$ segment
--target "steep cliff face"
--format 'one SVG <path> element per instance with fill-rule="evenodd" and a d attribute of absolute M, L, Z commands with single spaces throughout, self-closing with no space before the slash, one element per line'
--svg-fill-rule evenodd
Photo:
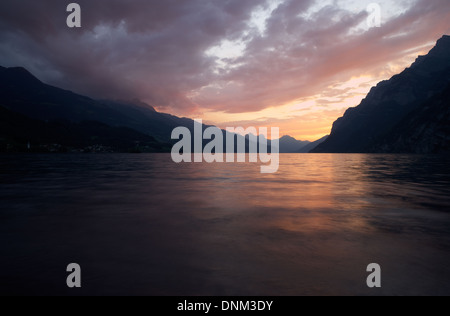
<path fill-rule="evenodd" d="M 388 144 L 382 142 L 388 139 L 392 140 L 388 135 L 400 129 L 399 125 L 411 114 L 418 110 L 429 100 L 442 94 L 450 83 L 450 36 L 445 36 L 438 41 L 436 46 L 430 51 L 428 55 L 419 57 L 411 67 L 387 81 L 383 81 L 374 87 L 358 107 L 349 109 L 342 118 L 338 119 L 333 125 L 332 133 L 327 140 L 315 148 L 312 152 L 349 153 L 383 152 Z"/>
<path fill-rule="evenodd" d="M 410 114 L 396 126 L 389 135 L 382 139 L 374 147 L 372 151 L 380 152 L 399 153 L 417 153 L 421 154 L 428 153 L 450 153 L 450 84 L 444 92 L 432 98 Z"/>

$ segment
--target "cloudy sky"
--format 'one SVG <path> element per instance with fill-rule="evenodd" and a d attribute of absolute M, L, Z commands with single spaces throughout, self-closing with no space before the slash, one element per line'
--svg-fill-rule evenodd
<path fill-rule="evenodd" d="M 129 100 L 138 98 L 162 111 L 203 120 L 221 126 L 279 126 L 283 135 L 290 135 L 303 140 L 314 140 L 328 133 L 334 120 L 343 114 L 346 108 L 357 105 L 372 86 L 409 66 L 418 55 L 426 53 L 443 34 L 450 34 L 450 0 L 178 0 L 78 0 L 82 11 L 82 26 L 79 30 L 66 27 L 66 6 L 72 1 L 50 0 L 0 1 L 0 66 L 24 66 L 47 83 L 97 98 Z M 369 27 L 367 6 L 375 2 L 381 7 L 381 28 Z"/>

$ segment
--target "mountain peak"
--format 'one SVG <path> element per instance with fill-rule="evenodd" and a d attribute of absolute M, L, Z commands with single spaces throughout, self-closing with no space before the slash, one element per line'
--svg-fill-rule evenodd
<path fill-rule="evenodd" d="M 448 35 L 444 35 L 436 42 L 436 46 L 432 49 L 430 53 L 433 53 L 433 51 L 440 53 L 444 53 L 447 52 L 447 54 L 449 53 L 450 49 L 450 36 Z"/>
<path fill-rule="evenodd" d="M 290 135 L 286 135 L 282 137 L 279 139 L 286 140 L 290 140 L 299 141 L 293 137 L 289 136 Z"/>
<path fill-rule="evenodd" d="M 2 73 L 6 76 L 8 81 L 13 81 L 17 83 L 24 84 L 41 84 L 42 82 L 33 75 L 26 69 L 22 67 L 15 67 L 7 68 L 1 67 Z"/>
<path fill-rule="evenodd" d="M 439 39 L 434 47 L 430 51 L 427 55 L 418 57 L 415 62 L 411 65 L 411 69 L 416 69 L 423 73 L 433 74 L 433 72 L 442 70 L 443 68 L 450 67 L 450 58 L 449 60 L 450 52 L 450 36 L 446 35 Z"/>
<path fill-rule="evenodd" d="M 22 67 L 11 67 L 7 68 L 7 70 L 13 72 L 20 73 L 24 75 L 28 75 L 34 77 L 26 68 Z"/>
<path fill-rule="evenodd" d="M 131 106 L 146 109 L 151 111 L 157 113 L 156 109 L 152 106 L 140 100 L 135 98 L 136 99 L 124 100 L 119 99 L 114 101 L 104 100 L 101 101 L 105 102 L 111 102 L 128 106 Z"/>
<path fill-rule="evenodd" d="M 450 35 L 442 37 L 426 56 L 421 56 L 413 63 L 411 67 L 387 81 L 382 82 L 372 89 L 358 107 L 349 109 L 345 114 L 334 123 L 332 133 L 326 141 L 313 150 L 316 152 L 334 152 L 357 153 L 374 151 L 375 145 L 385 138 L 411 113 L 419 109 L 433 96 L 440 95 L 445 88 L 450 84 Z"/>
<path fill-rule="evenodd" d="M 133 99 L 130 103 L 135 105 L 138 106 L 149 109 L 150 110 L 154 112 L 157 112 L 155 108 L 152 106 L 138 99 Z"/>

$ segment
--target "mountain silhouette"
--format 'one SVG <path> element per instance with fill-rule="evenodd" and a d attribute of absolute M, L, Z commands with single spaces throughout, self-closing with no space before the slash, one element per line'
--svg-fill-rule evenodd
<path fill-rule="evenodd" d="M 140 150 L 151 152 L 170 151 L 170 144 L 177 142 L 171 139 L 173 129 L 180 127 L 187 127 L 194 136 L 194 128 L 197 124 L 194 120 L 157 112 L 153 107 L 137 100 L 123 101 L 97 100 L 62 89 L 48 85 L 42 82 L 25 69 L 20 67 L 10 68 L 0 67 L 0 105 L 3 114 L 0 138 L 1 152 L 7 149 L 23 151 L 29 142 L 38 147 L 38 151 L 45 151 L 49 144 L 57 144 L 74 150 L 84 146 L 91 147 L 98 144 L 107 144 L 110 151 L 126 151 L 133 147 L 135 143 L 144 145 L 136 147 Z M 233 134 L 235 141 L 235 152 L 238 152 L 237 145 L 239 140 L 244 140 L 246 152 L 249 152 L 251 141 L 242 135 Z M 223 141 L 226 146 L 228 132 L 223 131 Z M 210 126 L 202 124 L 203 131 Z M 203 147 L 210 141 L 203 140 Z M 194 137 L 192 137 L 192 148 L 194 148 Z M 124 132 L 122 136 L 118 135 L 120 131 Z M 64 136 L 59 138 L 54 135 Z M 117 138 L 117 142 L 112 141 Z"/>
<path fill-rule="evenodd" d="M 166 152 L 170 150 L 170 146 L 157 141 L 152 137 L 124 127 L 111 127 L 105 124 L 93 121 L 85 121 L 77 123 L 62 120 L 48 121 L 47 122 L 30 118 L 18 113 L 13 112 L 1 106 L 0 107 L 0 152 L 119 152 Z"/>
<path fill-rule="evenodd" d="M 431 127 L 431 113 L 438 114 L 448 113 L 445 92 L 450 83 L 450 36 L 444 36 L 439 40 L 434 48 L 425 56 L 421 56 L 408 68 L 400 74 L 378 84 L 357 107 L 348 109 L 343 117 L 339 118 L 333 125 L 331 134 L 326 141 L 316 147 L 312 152 L 321 153 L 338 153 L 403 152 L 434 152 L 447 150 L 442 146 L 424 146 L 423 142 L 434 142 L 434 136 L 446 139 L 450 135 L 447 130 L 437 126 Z M 425 127 L 427 126 L 429 134 L 434 130 L 447 134 L 438 136 L 434 134 L 426 136 L 413 128 Z M 411 143 L 412 135 L 417 138 Z M 435 123 L 443 124 L 444 118 L 440 121 Z M 403 139 L 404 144 L 400 144 Z M 443 112 L 437 113 L 438 110 Z"/>
<path fill-rule="evenodd" d="M 156 112 L 154 108 L 138 101 L 127 102 L 113 101 L 99 101 L 65 90 L 48 85 L 40 81 L 24 68 L 8 68 L 0 67 L 0 105 L 10 110 L 34 119 L 45 121 L 60 120 L 66 120 L 71 122 L 96 121 L 115 127 L 127 127 L 148 135 L 151 135 L 163 142 L 169 142 L 173 128 L 180 126 L 193 128 L 194 121 Z"/>
<path fill-rule="evenodd" d="M 297 153 L 308 153 L 319 145 L 323 143 L 329 136 L 325 136 L 320 139 L 310 143 L 303 147 L 299 150 L 298 149 Z"/>
<path fill-rule="evenodd" d="M 444 92 L 431 98 L 401 121 L 391 133 L 375 144 L 373 151 L 379 152 L 396 153 L 415 153 L 419 154 L 434 153 L 450 153 L 450 84 L 444 91 Z"/>
<path fill-rule="evenodd" d="M 279 139 L 279 149 L 280 153 L 296 153 L 306 146 L 307 146 L 312 143 L 308 141 L 300 141 L 290 136 L 283 136 L 283 137 Z"/>

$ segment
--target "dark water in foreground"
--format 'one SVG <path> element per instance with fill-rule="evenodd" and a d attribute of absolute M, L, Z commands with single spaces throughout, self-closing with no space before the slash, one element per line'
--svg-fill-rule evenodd
<path fill-rule="evenodd" d="M 383 295 L 450 294 L 450 159 L 438 157 L 386 155 L 282 155 L 279 174 L 261 175 L 257 164 L 173 164 L 169 155 L 0 155 L 0 294 L 65 294 L 220 295 Z M 82 290 L 71 290 L 66 287 L 66 266 L 74 261 L 82 266 Z M 367 265 L 374 262 L 382 266 L 382 289 L 370 289 L 366 287 Z"/>

